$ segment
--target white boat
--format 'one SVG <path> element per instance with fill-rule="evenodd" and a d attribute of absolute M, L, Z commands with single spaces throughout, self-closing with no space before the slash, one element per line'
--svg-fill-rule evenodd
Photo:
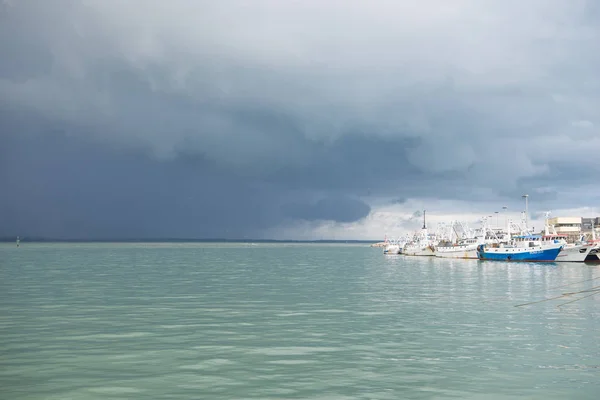
<path fill-rule="evenodd" d="M 584 261 L 585 262 L 596 263 L 600 263 L 600 243 L 596 243 L 595 247 L 588 253 L 588 255 Z"/>
<path fill-rule="evenodd" d="M 390 241 L 384 248 L 383 253 L 389 255 L 395 255 L 400 254 L 401 250 L 400 246 L 395 242 Z"/>
<path fill-rule="evenodd" d="M 478 245 L 486 243 L 486 225 L 487 219 L 483 219 L 483 226 L 481 230 L 473 231 L 465 224 L 461 222 L 451 222 L 450 227 L 450 232 L 448 236 L 451 240 L 442 241 L 433 249 L 436 257 L 444 258 L 467 259 L 477 259 L 477 249 Z M 456 235 L 457 239 L 455 243 L 452 239 Z M 459 230 L 456 229 L 456 225 L 458 225 Z"/>
<path fill-rule="evenodd" d="M 587 241 L 587 244 L 593 247 L 588 254 L 584 262 L 596 263 L 600 263 L 600 239 L 597 239 L 596 233 L 596 229 L 592 223 L 591 240 Z"/>
<path fill-rule="evenodd" d="M 556 262 L 578 262 L 595 261 L 593 257 L 598 258 L 597 255 L 598 245 L 586 244 L 566 244 L 556 258 Z"/>
<path fill-rule="evenodd" d="M 485 237 L 479 237 L 475 238 L 460 239 L 456 244 L 435 247 L 435 256 L 442 258 L 469 259 L 477 259 L 477 249 L 478 245 L 485 243 Z"/>
<path fill-rule="evenodd" d="M 395 255 L 402 254 L 402 250 L 405 245 L 407 241 L 407 239 L 400 238 L 396 239 L 388 240 L 386 235 L 386 237 L 384 243 L 384 248 L 383 253 L 389 255 Z"/>
<path fill-rule="evenodd" d="M 420 242 L 419 242 L 409 244 L 403 249 L 402 254 L 409 256 L 435 256 L 433 246 L 429 245 L 423 247 Z"/>
<path fill-rule="evenodd" d="M 402 250 L 402 254 L 409 256 L 434 256 L 434 248 L 430 240 L 426 224 L 426 210 L 423 213 L 423 226 L 420 232 L 415 236 L 411 242 L 406 244 Z"/>
<path fill-rule="evenodd" d="M 403 254 L 404 249 L 408 242 L 409 244 L 410 240 L 410 236 L 407 235 L 407 236 L 398 239 L 397 242 L 399 247 L 399 251 L 398 254 Z"/>
<path fill-rule="evenodd" d="M 600 261 L 598 254 L 600 244 L 596 240 L 594 228 L 592 227 L 592 241 L 586 241 L 584 235 L 576 243 L 567 243 L 567 235 L 557 233 L 554 226 L 549 224 L 549 219 L 550 212 L 545 212 L 545 235 L 543 236 L 543 240 L 558 242 L 562 242 L 564 246 L 557 256 L 555 262 L 589 262 Z"/>
<path fill-rule="evenodd" d="M 596 233 L 592 230 L 592 240 L 584 241 L 581 247 L 587 249 L 583 254 L 580 249 L 576 262 L 596 263 L 600 263 L 600 240 L 596 238 Z"/>

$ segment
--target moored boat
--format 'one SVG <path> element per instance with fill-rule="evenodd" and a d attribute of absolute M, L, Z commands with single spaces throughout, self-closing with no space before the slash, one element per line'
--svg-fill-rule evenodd
<path fill-rule="evenodd" d="M 384 244 L 384 248 L 383 253 L 389 255 L 395 255 L 402 254 L 403 249 L 405 245 L 408 241 L 406 238 L 402 238 L 400 237 L 397 239 L 388 240 L 386 236 L 386 238 Z"/>
<path fill-rule="evenodd" d="M 400 246 L 397 243 L 393 242 L 389 242 L 384 248 L 384 254 L 391 255 L 395 255 L 400 254 L 401 248 L 400 250 Z"/>
<path fill-rule="evenodd" d="M 600 263 L 600 239 L 597 239 L 596 234 L 596 229 L 592 224 L 592 236 L 591 240 L 587 241 L 588 246 L 589 244 L 592 248 L 589 252 L 584 261 L 585 262 L 596 263 Z"/>
<path fill-rule="evenodd" d="M 458 240 L 456 242 L 448 241 L 442 241 L 435 247 L 434 251 L 436 257 L 444 258 L 465 259 L 477 259 L 477 249 L 478 245 L 487 243 L 486 234 L 488 229 L 487 222 L 487 218 L 483 218 L 481 229 L 473 230 L 464 223 L 459 221 L 451 223 L 451 231 L 449 235 L 452 240 L 452 235 L 456 235 Z"/>
<path fill-rule="evenodd" d="M 435 256 L 442 258 L 471 259 L 477 259 L 477 247 L 485 242 L 484 238 L 470 238 L 466 239 L 462 239 L 455 244 L 448 244 L 440 246 L 435 247 Z"/>
<path fill-rule="evenodd" d="M 567 240 L 568 236 L 563 234 L 558 234 L 555 229 L 554 225 L 549 224 L 549 217 L 550 213 L 549 211 L 545 213 L 545 234 L 542 238 L 543 241 L 560 242 L 564 244 L 563 248 L 556 257 L 556 262 L 593 262 L 597 258 L 598 248 L 598 243 L 596 243 L 595 232 L 592 225 L 592 240 L 587 241 L 584 234 L 581 238 L 574 243 L 568 243 Z"/>
<path fill-rule="evenodd" d="M 402 254 L 410 256 L 434 256 L 434 247 L 430 242 L 427 228 L 425 214 L 426 216 L 426 210 L 423 213 L 423 226 L 421 230 L 410 243 L 407 243 L 402 250 Z"/>
<path fill-rule="evenodd" d="M 554 262 L 564 246 L 564 243 L 560 241 L 551 241 L 543 240 L 542 235 L 537 235 L 527 234 L 525 235 L 514 236 L 512 241 L 507 244 L 483 244 L 478 246 L 477 251 L 478 258 L 482 260 L 507 261 L 544 262 Z"/>
<path fill-rule="evenodd" d="M 434 256 L 434 250 L 432 245 L 423 246 L 419 243 L 408 244 L 402 251 L 402 254 L 409 256 Z"/>
<path fill-rule="evenodd" d="M 556 259 L 557 262 L 579 262 L 594 261 L 594 257 L 597 253 L 597 246 L 590 244 L 585 243 L 583 244 L 566 244 L 562 250 L 558 255 Z"/>
<path fill-rule="evenodd" d="M 590 251 L 587 256 L 584 262 L 596 263 L 600 263 L 600 244 L 596 244 Z"/>
<path fill-rule="evenodd" d="M 598 244 L 592 241 L 588 242 L 583 237 L 575 243 L 566 243 L 566 235 L 545 235 L 544 238 L 558 240 L 564 243 L 564 247 L 558 255 L 556 259 L 557 262 L 593 262 L 598 250 Z"/>

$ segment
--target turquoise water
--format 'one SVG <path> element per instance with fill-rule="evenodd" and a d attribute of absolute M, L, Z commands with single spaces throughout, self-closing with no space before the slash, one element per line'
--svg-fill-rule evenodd
<path fill-rule="evenodd" d="M 513 305 L 600 285 L 600 267 L 585 265 L 543 265 L 384 256 L 381 250 L 358 245 L 201 244 L 24 244 L 18 249 L 13 245 L 0 245 L 0 399 L 486 399 L 597 399 L 600 392 L 600 295 L 556 308 L 569 297 L 517 308 Z M 586 280 L 564 288 L 555 287 Z"/>

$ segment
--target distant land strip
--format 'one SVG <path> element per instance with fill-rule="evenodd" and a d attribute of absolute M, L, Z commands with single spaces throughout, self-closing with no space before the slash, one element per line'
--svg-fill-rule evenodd
<path fill-rule="evenodd" d="M 19 238 L 22 243 L 26 242 L 33 243 L 37 242 L 56 243 L 346 243 L 369 244 L 380 242 L 380 240 L 335 240 L 331 239 L 313 240 L 287 240 L 265 239 L 225 239 L 221 238 L 199 239 L 171 238 L 141 238 L 137 239 L 115 238 L 89 239 L 68 239 L 52 238 L 30 237 L 24 236 Z M 9 237 L 0 237 L 0 242 L 16 242 L 16 235 Z"/>

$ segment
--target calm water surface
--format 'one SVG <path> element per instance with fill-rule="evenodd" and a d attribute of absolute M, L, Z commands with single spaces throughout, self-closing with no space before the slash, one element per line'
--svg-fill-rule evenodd
<path fill-rule="evenodd" d="M 517 308 L 513 305 L 600 285 L 600 267 L 581 265 L 542 265 L 383 256 L 381 250 L 358 245 L 104 244 L 24 244 L 18 249 L 13 245 L 0 245 L 0 398 L 7 399 L 527 399 L 598 399 L 600 395 L 600 295 L 557 308 L 566 298 Z M 555 287 L 586 280 L 564 288 Z"/>

